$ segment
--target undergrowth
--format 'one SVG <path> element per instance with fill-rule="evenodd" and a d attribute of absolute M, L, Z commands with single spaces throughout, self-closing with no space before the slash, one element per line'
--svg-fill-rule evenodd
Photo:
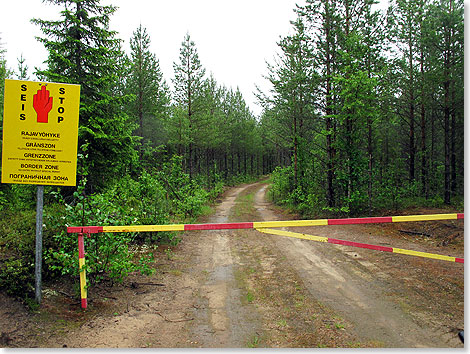
<path fill-rule="evenodd" d="M 149 225 L 193 222 L 199 215 L 210 212 L 208 202 L 215 198 L 223 191 L 224 183 L 218 178 L 210 182 L 210 190 L 203 180 L 193 179 L 183 172 L 181 157 L 175 157 L 156 170 L 149 171 L 144 170 L 136 177 L 125 176 L 117 179 L 102 192 L 90 194 L 86 192 L 86 176 L 82 176 L 79 186 L 73 192 L 49 186 L 45 187 L 43 230 L 43 280 L 47 281 L 66 276 L 78 276 L 78 263 L 77 234 L 67 234 L 67 226 L 106 225 Z M 27 300 L 34 297 L 35 219 L 35 186 L 14 185 L 1 194 L 9 201 L 0 211 L 0 288 L 10 295 Z M 146 233 L 105 233 L 91 234 L 85 240 L 87 277 L 91 285 L 106 279 L 115 282 L 120 282 L 133 271 L 149 275 L 155 270 L 153 254 L 154 247 L 147 247 L 148 252 L 136 252 L 136 245 L 177 245 L 179 241 L 177 232 L 148 232 Z"/>
<path fill-rule="evenodd" d="M 271 184 L 268 193 L 268 198 L 274 203 L 288 208 L 306 218 L 319 217 L 342 217 L 379 215 L 398 212 L 402 210 L 417 208 L 438 208 L 448 210 L 464 210 L 464 196 L 455 195 L 452 199 L 452 205 L 445 204 L 442 196 L 438 194 L 431 194 L 426 198 L 420 195 L 419 183 L 400 183 L 392 178 L 384 178 L 380 181 L 374 179 L 370 202 L 367 188 L 357 189 L 348 194 L 345 186 L 340 184 L 335 187 L 335 206 L 328 207 L 326 189 L 318 188 L 318 184 L 312 183 L 298 183 L 296 188 L 294 184 L 294 172 L 292 166 L 287 167 L 277 167 L 272 174 L 270 180 Z"/>

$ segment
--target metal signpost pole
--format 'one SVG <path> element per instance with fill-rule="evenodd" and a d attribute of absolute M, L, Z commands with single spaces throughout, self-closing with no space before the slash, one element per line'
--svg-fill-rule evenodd
<path fill-rule="evenodd" d="M 37 197 L 36 220 L 36 248 L 35 261 L 35 299 L 38 304 L 40 304 L 42 298 L 41 294 L 42 282 L 42 240 L 43 218 L 43 204 L 44 186 L 38 184 L 37 189 Z"/>

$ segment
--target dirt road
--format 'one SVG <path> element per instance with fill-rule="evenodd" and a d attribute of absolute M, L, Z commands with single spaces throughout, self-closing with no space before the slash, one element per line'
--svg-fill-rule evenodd
<path fill-rule="evenodd" d="M 421 313 L 414 309 L 408 299 L 414 295 L 413 289 L 408 288 L 406 283 L 421 272 L 426 272 L 426 268 L 413 270 L 406 278 L 399 278 L 386 270 L 389 266 L 401 268 L 403 262 L 409 261 L 400 256 L 384 254 L 373 254 L 374 251 L 357 249 L 345 246 L 338 246 L 285 237 L 274 237 L 275 244 L 288 259 L 290 264 L 298 272 L 310 294 L 316 299 L 328 306 L 351 322 L 354 330 L 360 338 L 368 338 L 380 342 L 387 347 L 446 347 L 460 344 L 455 336 L 439 319 L 446 313 Z M 389 244 L 390 240 L 385 237 L 364 237 L 360 228 L 350 225 L 346 227 L 336 227 L 295 228 L 295 231 L 322 236 L 379 244 Z M 463 271 L 463 266 L 444 264 L 432 264 L 437 261 L 430 260 L 420 263 L 444 268 L 449 266 L 458 271 Z M 262 187 L 255 195 L 255 205 L 264 205 L 265 187 Z M 277 215 L 265 207 L 260 211 L 265 219 L 276 220 Z M 398 299 L 388 295 L 394 291 L 402 293 Z M 463 317 L 463 292 L 461 302 L 461 312 Z M 416 250 L 416 245 L 403 245 Z M 383 258 L 387 259 L 389 264 L 385 266 Z"/>
<path fill-rule="evenodd" d="M 9 331 L 9 346 L 94 347 L 396 347 L 463 347 L 455 334 L 464 325 L 464 266 L 459 264 L 263 234 L 253 230 L 186 232 L 177 248 L 159 254 L 157 272 L 151 279 L 136 275 L 123 286 L 90 290 L 90 309 L 81 316 L 74 303 L 58 305 L 58 293 L 45 297 L 42 313 L 34 318 L 40 327 Z M 463 245 L 452 243 L 437 247 L 436 242 L 403 236 L 394 225 L 347 225 L 339 226 L 296 228 L 292 231 L 376 244 L 458 256 L 463 256 Z M 231 189 L 218 202 L 214 214 L 201 222 L 214 223 L 236 221 L 284 220 L 293 217 L 284 214 L 265 200 L 266 184 L 256 183 Z M 461 229 L 463 239 L 463 221 L 446 223 L 451 228 Z"/>

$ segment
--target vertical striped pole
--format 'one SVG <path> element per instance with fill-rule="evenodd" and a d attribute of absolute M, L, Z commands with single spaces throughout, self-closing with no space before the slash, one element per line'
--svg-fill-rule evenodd
<path fill-rule="evenodd" d="M 84 309 L 88 308 L 87 307 L 87 300 L 86 279 L 86 272 L 84 268 L 85 262 L 84 242 L 84 238 L 83 233 L 78 233 L 78 238 L 79 260 L 80 281 L 81 295 L 81 307 Z"/>

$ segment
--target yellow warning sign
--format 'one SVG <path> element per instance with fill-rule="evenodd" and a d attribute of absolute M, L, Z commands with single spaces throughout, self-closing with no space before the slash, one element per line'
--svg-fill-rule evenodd
<path fill-rule="evenodd" d="M 1 179 L 2 183 L 76 186 L 76 175 L 79 111 L 80 86 L 68 84 L 11 80 L 5 80 L 3 130 L 2 161 L 2 172 Z"/>

